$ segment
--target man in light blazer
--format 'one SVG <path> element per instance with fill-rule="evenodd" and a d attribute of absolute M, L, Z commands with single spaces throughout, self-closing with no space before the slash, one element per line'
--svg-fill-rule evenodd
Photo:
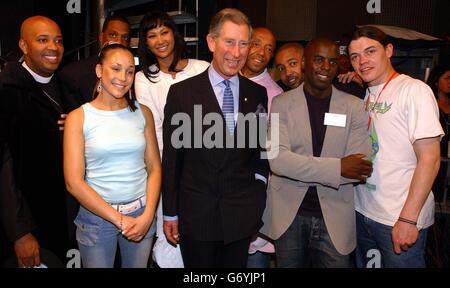
<path fill-rule="evenodd" d="M 251 37 L 251 27 L 246 16 L 238 10 L 230 8 L 220 11 L 212 19 L 207 39 L 209 48 L 214 55 L 210 66 L 205 72 L 171 86 L 168 95 L 163 126 L 163 179 L 162 200 L 164 220 L 163 228 L 167 239 L 174 244 L 179 241 L 184 264 L 188 268 L 202 268 L 215 267 L 242 268 L 246 267 L 249 244 L 252 236 L 256 234 L 262 225 L 261 219 L 266 201 L 266 183 L 269 171 L 268 161 L 260 156 L 264 145 L 248 146 L 252 137 L 257 137 L 258 127 L 247 129 L 243 135 L 239 133 L 242 128 L 238 112 L 258 120 L 258 125 L 265 123 L 266 119 L 257 113 L 267 111 L 267 94 L 265 88 L 238 74 L 246 61 Z M 174 141 L 181 124 L 175 118 L 180 114 L 187 115 L 193 124 L 190 135 L 182 135 L 183 140 L 189 143 L 180 147 Z M 208 122 L 206 117 L 217 115 L 224 134 L 214 135 L 219 146 L 207 147 L 203 141 L 208 135 L 215 121 Z M 217 138 L 229 139 L 247 144 L 241 148 L 223 142 Z M 198 148 L 197 141 L 203 146 Z"/>
<path fill-rule="evenodd" d="M 270 138 L 269 161 L 273 174 L 269 183 L 267 206 L 263 219 L 265 225 L 261 232 L 275 240 L 278 267 L 351 267 L 350 254 L 356 246 L 354 199 L 353 183 L 363 181 L 371 174 L 372 168 L 370 161 L 363 159 L 369 155 L 370 149 L 369 135 L 367 129 L 367 117 L 361 100 L 334 88 L 331 84 L 337 72 L 338 50 L 337 44 L 327 38 L 317 38 L 308 43 L 302 63 L 305 74 L 305 82 L 297 88 L 282 94 L 273 100 L 269 135 L 276 135 L 274 129 L 279 129 L 279 143 Z M 279 126 L 275 120 L 274 114 L 278 114 Z"/>

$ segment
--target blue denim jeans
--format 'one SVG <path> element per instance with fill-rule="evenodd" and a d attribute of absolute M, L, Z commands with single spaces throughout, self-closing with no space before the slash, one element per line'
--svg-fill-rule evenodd
<path fill-rule="evenodd" d="M 139 242 L 129 241 L 118 232 L 117 227 L 108 221 L 100 217 L 81 207 L 75 221 L 77 227 L 76 236 L 84 268 L 113 268 L 117 246 L 119 244 L 121 259 L 121 266 L 124 268 L 146 268 L 151 250 L 153 238 L 156 228 L 154 220 L 146 236 Z M 144 212 L 145 206 L 127 215 L 128 216 L 136 217 L 140 215 Z"/>
<path fill-rule="evenodd" d="M 275 248 L 277 260 L 277 264 L 279 268 L 307 268 L 311 267 L 324 268 L 347 268 L 352 267 L 349 255 L 341 255 L 335 248 L 330 238 L 324 222 L 322 218 L 303 216 L 297 215 L 293 222 L 285 233 L 277 240 L 275 240 Z"/>
<path fill-rule="evenodd" d="M 392 227 L 374 221 L 357 212 L 356 213 L 357 237 L 356 262 L 358 268 L 374 267 L 397 268 L 426 268 L 425 255 L 425 249 L 427 229 L 421 229 L 418 240 L 412 247 L 398 255 L 394 251 L 391 234 Z"/>

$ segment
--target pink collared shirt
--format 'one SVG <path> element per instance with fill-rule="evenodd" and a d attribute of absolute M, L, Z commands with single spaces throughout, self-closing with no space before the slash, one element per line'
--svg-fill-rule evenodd
<path fill-rule="evenodd" d="M 270 114 L 271 108 L 272 99 L 283 92 L 282 88 L 271 78 L 269 72 L 268 74 L 267 69 L 265 69 L 262 73 L 254 77 L 250 78 L 249 79 L 260 85 L 264 86 L 265 87 L 267 91 L 268 101 L 268 111 Z"/>

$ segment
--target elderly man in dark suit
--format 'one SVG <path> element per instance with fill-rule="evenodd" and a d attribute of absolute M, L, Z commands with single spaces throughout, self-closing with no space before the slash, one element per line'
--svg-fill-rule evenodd
<path fill-rule="evenodd" d="M 213 17 L 207 38 L 209 48 L 213 53 L 213 59 L 210 67 L 203 73 L 171 86 L 168 96 L 163 127 L 163 212 L 165 216 L 164 229 L 167 239 L 172 243 L 180 242 L 183 259 L 186 267 L 246 267 L 247 252 L 251 238 L 262 225 L 261 218 L 265 206 L 266 192 L 266 183 L 269 170 L 267 160 L 262 159 L 262 145 L 250 146 L 252 137 L 258 137 L 258 126 L 254 126 L 250 129 L 243 129 L 251 126 L 241 120 L 244 115 L 261 125 L 265 124 L 265 118 L 255 113 L 267 111 L 267 94 L 265 88 L 239 75 L 239 71 L 246 62 L 251 36 L 251 27 L 247 17 L 237 9 L 224 9 Z M 192 119 L 195 126 L 201 115 L 200 125 L 187 132 L 194 132 L 198 127 L 202 134 L 182 135 L 181 139 L 186 145 L 177 145 L 175 140 L 182 125 L 176 124 L 176 116 L 182 113 Z M 215 134 L 213 148 L 204 142 L 199 148 L 196 142 L 202 142 L 217 125 L 208 125 L 205 116 L 217 115 L 222 133 Z M 230 144 L 244 143 L 243 147 Z"/>
<path fill-rule="evenodd" d="M 24 56 L 24 63 L 9 63 L 0 75 L 0 121 L 2 125 L 2 151 L 10 150 L 7 157 L 1 157 L 9 160 L 1 165 L 8 168 L 2 170 L 1 178 L 0 205 L 1 217 L 8 239 L 13 243 L 18 265 L 30 267 L 39 265 L 41 261 L 40 248 L 46 248 L 59 256 L 61 261 L 65 258 L 68 247 L 68 227 L 66 204 L 66 196 L 62 168 L 62 132 L 65 115 L 80 104 L 82 100 L 75 88 L 66 83 L 55 73 L 61 61 L 64 50 L 61 31 L 57 24 L 49 18 L 41 16 L 33 16 L 24 21 L 21 28 L 19 46 Z"/>

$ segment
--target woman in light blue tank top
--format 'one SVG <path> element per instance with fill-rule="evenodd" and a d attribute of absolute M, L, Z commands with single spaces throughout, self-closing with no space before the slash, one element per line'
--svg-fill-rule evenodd
<path fill-rule="evenodd" d="M 64 144 L 64 172 L 67 189 L 81 204 L 80 210 L 75 220 L 77 227 L 76 236 L 84 267 L 113 267 L 118 243 L 123 267 L 147 267 L 149 256 L 156 227 L 153 222 L 161 184 L 161 165 L 152 113 L 149 109 L 138 104 L 129 91 L 134 79 L 134 56 L 128 48 L 119 44 L 111 44 L 102 49 L 96 69 L 98 84 L 93 100 L 70 113 L 65 123 Z"/>

